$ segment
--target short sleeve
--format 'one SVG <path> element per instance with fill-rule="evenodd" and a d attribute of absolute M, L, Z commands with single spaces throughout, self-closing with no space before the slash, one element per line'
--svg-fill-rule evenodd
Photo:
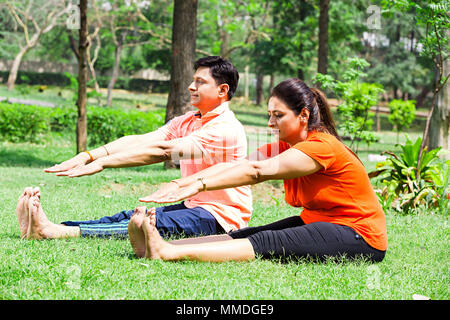
<path fill-rule="evenodd" d="M 173 118 L 163 126 L 158 129 L 158 131 L 160 131 L 164 133 L 166 137 L 166 140 L 171 140 L 184 137 L 184 135 L 182 131 L 183 125 L 184 122 L 191 117 L 190 113 L 187 113 L 187 114 Z"/>
<path fill-rule="evenodd" d="M 241 142 L 239 139 L 239 132 L 235 130 L 223 130 L 220 128 L 213 128 L 206 128 L 198 130 L 189 135 L 189 137 L 197 147 L 201 149 L 204 155 L 205 161 L 211 163 L 236 161 L 234 160 L 240 160 L 239 154 L 245 157 L 246 151 L 246 146 L 245 133 L 241 133 Z"/>
<path fill-rule="evenodd" d="M 313 138 L 306 141 L 298 143 L 292 147 L 301 151 L 310 157 L 318 162 L 324 169 L 324 171 L 328 170 L 333 164 L 336 159 L 336 155 L 332 147 L 329 142 L 320 138 Z"/>
<path fill-rule="evenodd" d="M 269 144 L 264 145 L 257 149 L 264 157 L 269 158 L 276 156 L 281 153 L 290 148 L 288 144 L 281 141 L 277 141 Z"/>

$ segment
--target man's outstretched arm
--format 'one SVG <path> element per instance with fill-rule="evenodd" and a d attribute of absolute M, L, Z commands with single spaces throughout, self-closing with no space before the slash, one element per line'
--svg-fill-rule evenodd
<path fill-rule="evenodd" d="M 158 130 L 146 134 L 138 135 L 131 135 L 125 136 L 105 145 L 89 151 L 90 152 L 82 152 L 70 159 L 59 164 L 57 164 L 49 168 L 44 169 L 45 172 L 54 173 L 62 173 L 85 165 L 95 160 L 112 155 L 123 152 L 124 150 L 137 148 L 146 144 L 159 141 L 163 141 L 166 137 L 166 134 L 160 130 Z"/>
<path fill-rule="evenodd" d="M 106 168 L 116 168 L 142 166 L 157 163 L 176 158 L 182 159 L 185 158 L 194 158 L 199 159 L 204 156 L 201 150 L 192 140 L 186 137 L 167 141 L 162 141 L 147 143 L 133 148 L 129 148 L 123 151 L 100 158 L 86 165 L 77 167 L 64 172 L 57 173 L 58 176 L 78 177 L 86 175 L 91 175 L 99 172 Z"/>

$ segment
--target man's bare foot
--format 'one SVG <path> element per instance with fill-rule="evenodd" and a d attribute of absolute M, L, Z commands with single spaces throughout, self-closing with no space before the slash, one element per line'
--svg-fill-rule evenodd
<path fill-rule="evenodd" d="M 51 222 L 47 218 L 44 212 L 40 203 L 40 198 L 33 196 L 28 199 L 26 206 L 28 210 L 29 214 L 29 226 L 28 231 L 26 237 L 28 239 L 47 239 L 52 237 L 51 231 L 49 230 L 51 226 Z"/>
<path fill-rule="evenodd" d="M 142 206 L 136 208 L 134 213 L 132 216 L 128 225 L 128 231 L 130 242 L 134 252 L 137 257 L 141 258 L 145 257 L 146 248 L 145 241 L 145 236 L 142 230 L 142 224 L 144 219 L 146 215 L 146 207 Z M 155 208 L 149 208 L 147 214 L 155 213 Z"/>
<path fill-rule="evenodd" d="M 32 196 L 36 196 L 40 199 L 40 191 L 38 187 L 34 188 L 30 187 L 26 187 L 24 191 L 19 198 L 18 203 L 16 209 L 16 213 L 19 225 L 19 229 L 21 234 L 21 240 L 27 235 L 29 224 L 28 199 Z"/>
<path fill-rule="evenodd" d="M 145 242 L 146 248 L 145 257 L 148 259 L 174 260 L 173 250 L 174 246 L 163 240 L 156 227 L 156 214 L 150 214 L 150 216 L 143 219 L 142 226 L 142 230 L 145 236 Z"/>

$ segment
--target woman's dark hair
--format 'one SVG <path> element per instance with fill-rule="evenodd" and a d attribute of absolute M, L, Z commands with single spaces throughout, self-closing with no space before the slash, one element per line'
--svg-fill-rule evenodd
<path fill-rule="evenodd" d="M 215 80 L 217 85 L 226 83 L 229 87 L 228 96 L 228 100 L 231 100 L 237 88 L 239 80 L 239 74 L 233 64 L 219 56 L 209 56 L 198 59 L 194 64 L 194 69 L 196 70 L 201 67 L 208 67 L 210 70 L 212 76 Z"/>
<path fill-rule="evenodd" d="M 317 88 L 310 88 L 301 80 L 296 78 L 292 78 L 281 82 L 272 90 L 271 97 L 276 97 L 282 101 L 297 115 L 299 115 L 302 109 L 306 107 L 309 111 L 308 128 L 309 131 L 314 130 L 326 132 L 335 136 L 339 140 L 341 140 L 337 132 L 326 96 Z"/>

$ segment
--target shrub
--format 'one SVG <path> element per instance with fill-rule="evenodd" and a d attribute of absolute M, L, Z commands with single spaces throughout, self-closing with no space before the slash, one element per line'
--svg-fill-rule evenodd
<path fill-rule="evenodd" d="M 70 81 L 65 74 L 61 73 L 42 72 L 42 73 L 38 72 L 24 71 L 19 71 L 17 77 L 16 84 L 41 85 L 46 85 L 65 86 L 69 85 Z M 9 76 L 9 71 L 0 71 L 0 76 L 3 80 L 5 84 Z"/>
<path fill-rule="evenodd" d="M 35 106 L 4 103 L 0 103 L 0 135 L 3 139 L 15 142 L 39 142 L 38 135 L 50 132 L 74 132 L 76 129 L 77 113 L 77 109 L 73 107 L 67 108 L 52 108 Z M 125 111 L 118 109 L 89 106 L 87 109 L 88 133 L 88 145 L 93 146 L 108 143 L 124 135 L 141 134 L 155 130 L 164 124 L 164 109 L 150 112 L 132 111 Z"/>
<path fill-rule="evenodd" d="M 375 83 L 364 83 L 359 80 L 367 75 L 362 71 L 370 65 L 366 60 L 358 58 L 352 58 L 349 62 L 349 66 L 342 76 L 344 81 L 335 80 L 331 75 L 324 75 L 319 73 L 314 77 L 313 81 L 321 84 L 323 89 L 331 89 L 341 102 L 338 106 L 338 111 L 340 122 L 338 129 L 351 140 L 350 149 L 356 141 L 356 152 L 358 152 L 358 141 L 362 141 L 369 144 L 378 140 L 375 133 L 371 131 L 373 122 L 372 119 L 373 115 L 369 113 L 370 108 L 378 103 L 378 95 L 383 92 L 382 85 Z"/>
<path fill-rule="evenodd" d="M 389 103 L 390 114 L 388 117 L 389 122 L 394 125 L 397 132 L 397 144 L 398 142 L 398 137 L 401 130 L 405 128 L 409 128 L 414 119 L 416 114 L 416 110 L 415 106 L 416 100 L 407 100 L 407 101 L 395 99 Z"/>
<path fill-rule="evenodd" d="M 141 134 L 155 130 L 164 124 L 164 110 L 153 112 L 145 113 L 138 111 L 130 111 L 126 112 L 118 109 L 95 107 L 89 107 L 87 115 L 88 117 L 88 144 L 91 146 L 105 144 L 125 135 L 137 134 Z"/>
<path fill-rule="evenodd" d="M 49 127 L 48 114 L 48 108 L 45 108 L 18 104 L 0 103 L 0 137 L 4 140 L 15 142 L 19 142 L 23 141 L 28 142 L 38 142 L 40 135 L 48 132 Z"/>
<path fill-rule="evenodd" d="M 441 150 L 441 147 L 429 151 L 424 149 L 421 163 L 419 168 L 416 167 L 419 150 L 422 140 L 421 136 L 413 143 L 408 136 L 405 145 L 400 146 L 402 151 L 399 156 L 389 151 L 384 152 L 390 157 L 385 161 L 377 164 L 377 170 L 368 174 L 371 178 L 378 177 L 378 182 L 381 183 L 382 190 L 378 195 L 379 199 L 385 210 L 392 209 L 398 212 L 405 213 L 409 213 L 422 206 L 427 208 L 431 206 L 439 208 L 440 212 L 446 215 L 448 210 L 448 182 L 450 171 L 450 160 L 444 161 L 440 159 L 438 155 Z"/>

